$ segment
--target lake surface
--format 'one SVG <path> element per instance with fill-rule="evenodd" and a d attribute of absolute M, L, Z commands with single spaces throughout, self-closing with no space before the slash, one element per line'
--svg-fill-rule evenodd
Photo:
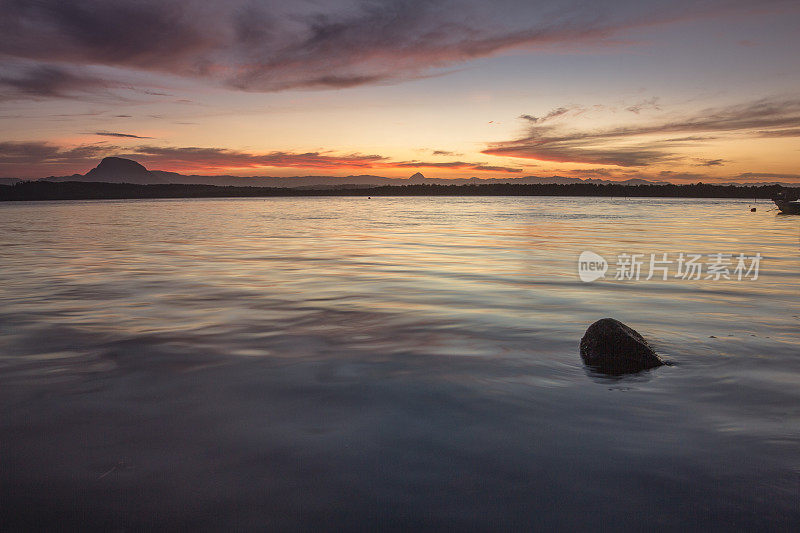
<path fill-rule="evenodd" d="M 745 200 L 548 198 L 337 198 L 333 197 L 16 203 L 0 206 L 0 530 L 48 528 L 345 530 L 364 529 L 515 530 L 531 528 L 665 530 L 798 529 L 800 514 L 800 217 L 777 215 L 765 201 L 752 214 Z M 588 324 L 610 315 L 640 331 L 672 366 L 616 378 L 593 373 L 582 365 L 577 346 Z M 679 279 L 645 279 L 651 252 L 674 260 L 681 253 L 762 255 L 757 279 Z M 611 263 L 606 278 L 587 284 L 578 279 L 578 255 L 590 249 Z M 642 279 L 613 279 L 619 254 L 644 254 Z"/>

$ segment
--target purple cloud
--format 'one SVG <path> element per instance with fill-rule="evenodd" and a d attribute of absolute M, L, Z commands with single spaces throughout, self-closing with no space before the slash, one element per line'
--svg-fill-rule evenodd
<path fill-rule="evenodd" d="M 530 124 L 525 134 L 517 139 L 491 144 L 483 153 L 491 155 L 548 161 L 611 165 L 626 167 L 639 167 L 679 158 L 673 149 L 691 143 L 695 145 L 710 136 L 696 134 L 737 134 L 755 137 L 774 136 L 800 136 L 800 100 L 790 99 L 765 99 L 745 104 L 721 108 L 706 109 L 693 116 L 671 121 L 658 122 L 642 126 L 625 126 L 596 130 L 570 130 L 564 125 L 541 124 L 541 119 L 531 120 L 530 116 L 523 116 Z M 677 135 L 685 136 L 665 139 L 652 139 L 657 135 Z M 724 163 L 719 159 L 713 159 L 706 167 Z"/>
<path fill-rule="evenodd" d="M 326 2 L 257 3 L 250 0 L 207 1 L 191 0 L 0 0 L 0 56 L 6 61 L 56 64 L 70 68 L 101 65 L 210 80 L 243 90 L 264 91 L 305 88 L 342 88 L 427 76 L 467 61 L 516 49 L 611 42 L 622 30 L 746 9 L 753 3 L 742 0 L 677 1 L 666 3 L 649 0 L 638 2 L 562 0 L 558 2 L 503 0 L 489 4 L 475 0 L 334 0 Z M 60 96 L 64 85 L 79 81 L 54 80 L 40 72 L 38 76 L 7 80 L 4 84 L 26 95 Z M 761 4 L 786 4 L 780 0 L 764 0 Z"/>

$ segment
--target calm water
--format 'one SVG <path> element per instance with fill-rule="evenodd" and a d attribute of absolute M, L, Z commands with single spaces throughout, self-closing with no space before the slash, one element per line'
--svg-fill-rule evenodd
<path fill-rule="evenodd" d="M 724 200 L 512 198 L 299 198 L 27 203 L 0 205 L 0 508 L 4 530 L 88 526 L 110 529 L 433 529 L 484 530 L 532 527 L 703 530 L 798 528 L 800 520 L 800 218 L 776 215 L 765 202 L 752 214 L 748 202 Z M 758 280 L 578 281 L 577 258 L 582 250 L 593 250 L 613 262 L 619 253 L 762 253 Z M 581 364 L 577 344 L 589 323 L 610 315 L 638 329 L 672 365 L 618 380 L 591 373 Z"/>

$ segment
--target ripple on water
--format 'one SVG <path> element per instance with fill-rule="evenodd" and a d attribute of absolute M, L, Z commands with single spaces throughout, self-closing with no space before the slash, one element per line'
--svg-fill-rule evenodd
<path fill-rule="evenodd" d="M 0 490 L 11 529 L 79 524 L 107 528 L 196 528 L 353 529 L 354 525 L 470 529 L 584 528 L 602 521 L 630 530 L 657 524 L 664 529 L 789 528 L 799 523 L 796 495 L 800 461 L 800 366 L 797 331 L 800 314 L 798 219 L 748 211 L 746 202 L 712 199 L 450 198 L 296 198 L 27 203 L 0 205 L 2 268 L 0 272 L 0 426 L 3 442 Z M 618 253 L 761 253 L 764 257 L 758 281 L 607 280 L 584 285 L 576 276 L 578 254 L 591 249 L 612 262 Z M 592 373 L 581 364 L 577 343 L 590 323 L 610 315 L 637 328 L 672 365 L 635 375 L 610 377 Z"/>

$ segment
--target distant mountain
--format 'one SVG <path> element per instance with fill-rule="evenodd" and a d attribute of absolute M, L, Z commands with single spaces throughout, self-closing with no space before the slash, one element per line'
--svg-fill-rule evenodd
<path fill-rule="evenodd" d="M 125 183 L 140 184 L 153 184 L 170 183 L 161 176 L 156 173 L 150 171 L 142 165 L 135 161 L 128 159 L 116 157 L 106 157 L 94 168 L 84 175 L 80 175 L 46 178 L 49 181 L 72 181 L 95 182 Z"/>
<path fill-rule="evenodd" d="M 534 185 L 586 183 L 593 184 L 648 185 L 668 185 L 666 181 L 653 181 L 637 178 L 620 181 L 587 178 L 589 179 L 560 176 L 532 176 L 504 178 L 480 178 L 476 177 L 447 179 L 439 178 L 428 178 L 418 171 L 406 179 L 367 175 L 343 176 L 247 177 L 224 175 L 185 175 L 173 172 L 149 170 L 134 160 L 116 157 L 106 157 L 96 167 L 85 174 L 42 178 L 47 181 L 63 182 L 67 181 L 145 184 L 182 184 L 215 185 L 219 186 L 336 189 L 345 189 L 392 185 L 408 185 L 431 184 L 449 185 L 512 184 L 530 184 Z M 718 183 L 718 185 L 766 185 L 767 183 Z M 10 185 L 18 181 L 12 178 L 1 178 L 0 184 Z M 797 184 L 769 183 L 791 187 Z"/>
<path fill-rule="evenodd" d="M 133 160 L 115 157 L 107 157 L 102 160 L 98 166 L 91 170 L 86 175 L 87 179 L 103 180 L 108 179 L 118 180 L 121 179 L 134 179 L 138 181 L 148 181 L 152 179 L 151 173 L 144 166 Z"/>

